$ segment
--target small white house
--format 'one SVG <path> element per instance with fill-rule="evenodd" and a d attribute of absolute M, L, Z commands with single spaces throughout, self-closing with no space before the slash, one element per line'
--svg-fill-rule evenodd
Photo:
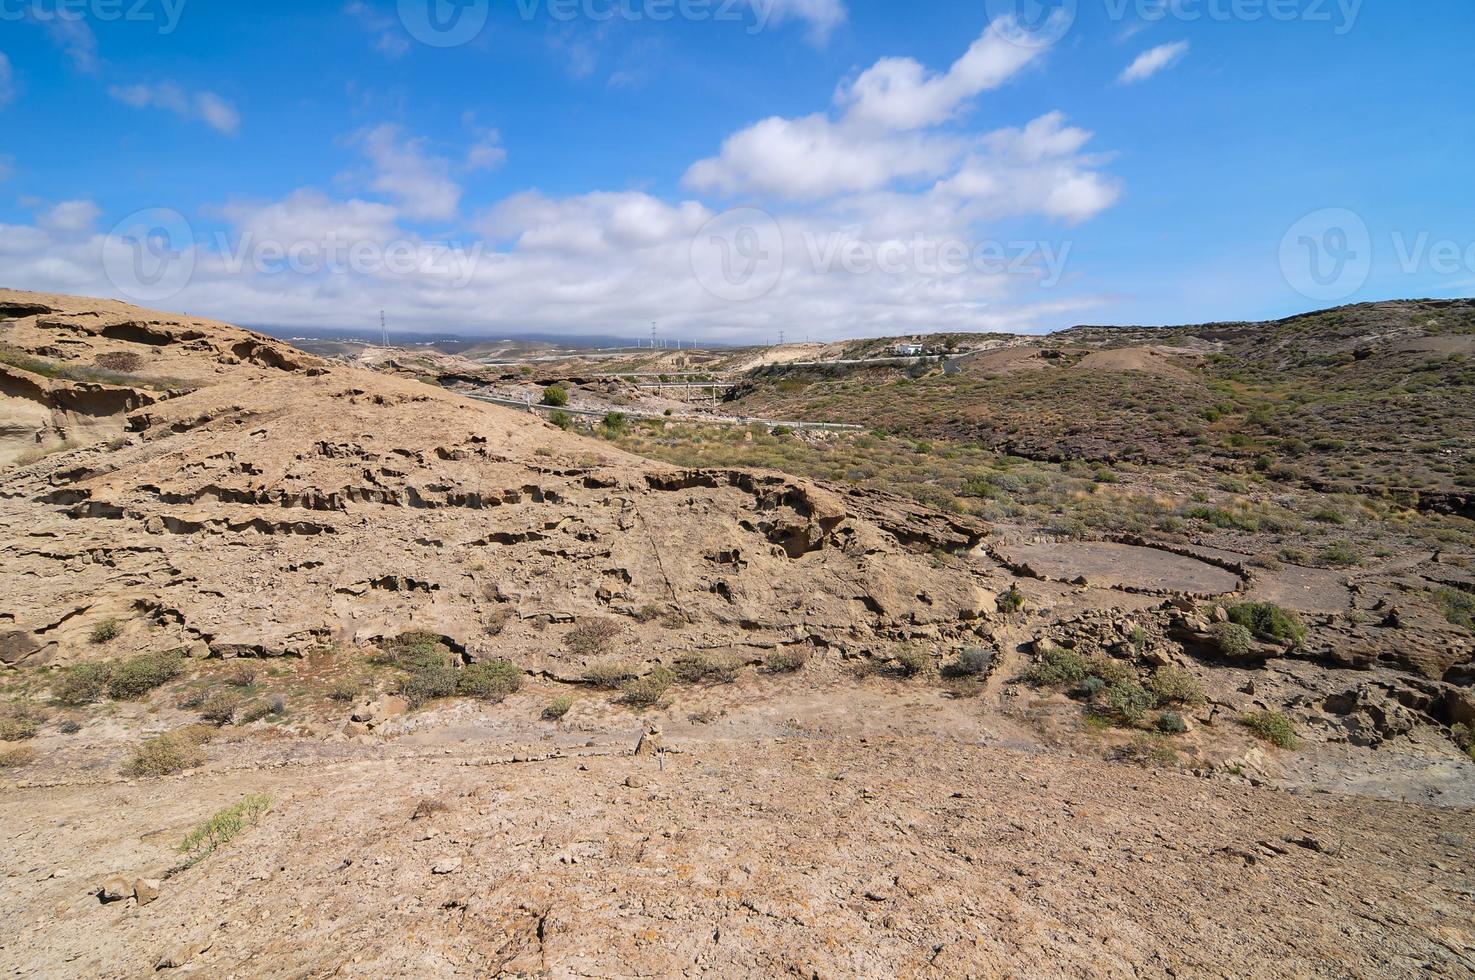
<path fill-rule="evenodd" d="M 893 350 L 896 356 L 908 357 L 921 356 L 924 352 L 924 345 L 915 343 L 902 343 L 894 346 Z"/>

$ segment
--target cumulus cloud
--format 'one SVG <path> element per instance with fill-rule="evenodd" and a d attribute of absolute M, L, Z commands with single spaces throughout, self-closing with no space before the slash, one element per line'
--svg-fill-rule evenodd
<path fill-rule="evenodd" d="M 233 202 L 220 209 L 223 216 L 229 220 L 238 234 L 249 234 L 260 240 L 283 243 L 320 242 L 334 237 L 347 241 L 387 242 L 399 234 L 396 222 L 398 213 L 394 207 L 385 204 L 354 199 L 341 202 L 332 200 L 320 191 L 304 187 L 279 201 L 260 203 Z"/>
<path fill-rule="evenodd" d="M 443 221 L 453 219 L 458 211 L 463 187 L 451 177 L 451 166 L 448 160 L 429 154 L 424 140 L 404 136 L 399 127 L 392 124 L 382 124 L 359 135 L 358 142 L 374 171 L 369 183 L 372 189 L 395 200 L 407 216 L 416 219 Z"/>
<path fill-rule="evenodd" d="M 1127 84 L 1143 81 L 1179 62 L 1188 52 L 1190 45 L 1186 40 L 1157 46 L 1138 56 L 1119 76 L 1119 82 Z"/>
<path fill-rule="evenodd" d="M 970 101 L 1020 75 L 1041 53 L 1002 47 L 994 24 L 946 69 L 931 70 L 908 58 L 883 59 L 837 87 L 828 110 L 807 116 L 771 118 L 729 136 L 718 156 L 695 163 L 687 173 L 688 198 L 674 199 L 633 190 L 598 190 L 559 197 L 531 189 L 511 196 L 474 217 L 460 213 L 465 175 L 502 164 L 506 152 L 497 133 L 463 117 L 471 142 L 457 149 L 438 147 L 385 123 L 353 135 L 349 142 L 368 161 L 348 200 L 306 187 L 279 200 L 231 203 L 216 210 L 232 229 L 230 241 L 200 243 L 192 277 L 181 293 L 154 304 L 251 324 L 370 328 L 382 307 L 400 324 L 468 333 L 640 334 L 656 319 L 667 337 L 737 342 L 770 341 L 780 331 L 816 339 L 940 330 L 1031 330 L 1102 302 L 1077 284 L 1066 227 L 1108 209 L 1122 194 L 1104 155 L 1090 151 L 1092 134 L 1056 112 L 985 129 L 968 125 Z M 94 231 L 97 214 L 52 210 L 28 226 L 0 226 L 0 258 L 10 280 L 34 288 L 119 295 L 98 266 L 109 243 Z M 232 261 L 250 240 L 404 247 L 417 258 L 408 271 L 373 266 L 300 273 L 269 264 Z M 731 195 L 753 194 L 765 210 L 748 209 L 734 225 Z M 414 228 L 430 220 L 447 229 L 448 240 L 425 240 Z M 762 265 L 761 289 L 747 290 L 746 266 Z"/>
<path fill-rule="evenodd" d="M 961 113 L 970 99 L 1002 85 L 1044 54 L 1043 50 L 1010 43 L 1007 39 L 1009 20 L 996 20 L 946 72 L 934 73 L 910 58 L 884 58 L 836 91 L 834 101 L 840 117 L 823 112 L 795 119 L 779 117 L 766 119 L 725 139 L 718 156 L 696 162 L 683 178 L 692 189 L 727 194 L 750 192 L 784 198 L 805 199 L 876 190 L 898 180 L 941 177 L 955 162 L 967 145 L 959 136 L 935 130 Z"/>
<path fill-rule="evenodd" d="M 74 235 L 91 231 L 101 212 L 95 203 L 89 200 L 71 200 L 60 203 L 38 216 L 37 223 L 40 228 L 61 235 Z"/>
<path fill-rule="evenodd" d="M 173 113 L 181 118 L 200 121 L 216 131 L 226 135 L 235 135 L 239 130 L 241 120 L 239 112 L 230 102 L 213 92 L 203 91 L 190 93 L 171 81 L 155 84 L 114 85 L 109 88 L 109 95 L 116 100 L 136 109 L 161 109 Z"/>
<path fill-rule="evenodd" d="M 943 123 L 960 111 L 967 100 L 1002 85 L 1041 55 L 1043 49 L 1018 45 L 1006 39 L 1006 20 L 994 21 L 946 73 L 929 73 L 926 68 L 912 58 L 883 58 L 838 92 L 835 102 L 847 108 L 844 122 L 861 127 L 871 127 L 884 131 L 916 129 Z"/>

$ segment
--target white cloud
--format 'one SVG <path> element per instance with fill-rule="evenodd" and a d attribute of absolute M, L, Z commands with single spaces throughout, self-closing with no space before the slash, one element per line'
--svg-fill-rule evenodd
<path fill-rule="evenodd" d="M 233 105 L 221 97 L 211 92 L 201 92 L 196 97 L 196 109 L 200 117 L 212 128 L 222 133 L 234 135 L 238 130 L 240 125 L 240 115 Z"/>
<path fill-rule="evenodd" d="M 507 151 L 501 144 L 500 134 L 494 129 L 481 134 L 477 141 L 468 150 L 466 156 L 466 166 L 470 171 L 495 169 L 507 160 Z"/>
<path fill-rule="evenodd" d="M 1063 226 L 1090 218 L 1119 200 L 1122 187 L 1104 171 L 1109 157 L 1089 151 L 1092 134 L 1053 112 L 1015 126 L 982 130 L 964 118 L 969 101 L 1017 76 L 1039 54 L 1001 49 L 993 25 L 947 71 L 929 71 L 911 59 L 886 59 L 838 87 L 830 111 L 794 118 L 774 117 L 729 136 L 719 156 L 693 164 L 686 181 L 694 190 L 758 194 L 770 215 L 753 219 L 773 233 L 759 241 L 714 237 L 724 206 L 700 199 L 672 200 L 629 189 L 557 197 L 531 190 L 508 197 L 466 225 L 460 210 L 465 175 L 501 164 L 506 152 L 497 133 L 464 116 L 468 145 L 456 151 L 436 147 L 386 123 L 351 138 L 368 162 L 350 200 L 304 188 L 276 201 L 233 202 L 217 210 L 233 229 L 234 240 L 199 245 L 193 277 L 182 293 L 154 304 L 243 323 L 372 328 L 382 307 L 401 325 L 469 333 L 643 334 L 654 319 L 667 337 L 740 342 L 773 340 L 779 331 L 817 339 L 941 330 L 1030 330 L 1101 302 L 1078 282 Z M 97 216 L 53 210 L 30 226 L 0 226 L 0 264 L 9 282 L 33 288 L 118 296 L 98 263 L 109 243 L 91 230 Z M 446 268 L 353 268 L 307 272 L 230 259 L 244 242 L 406 245 L 418 255 L 447 250 L 404 227 L 433 220 L 453 238 Z M 710 277 L 757 255 L 770 264 L 772 287 L 739 302 Z M 958 251 L 964 261 L 943 267 L 942 249 Z M 878 257 L 871 265 L 849 263 L 851 253 Z M 1035 249 L 1026 255 L 1007 253 L 1017 243 Z M 135 95 L 154 105 L 155 91 Z"/>
<path fill-rule="evenodd" d="M 238 235 L 250 234 L 260 241 L 271 241 L 286 244 L 300 242 L 321 242 L 333 237 L 345 241 L 387 242 L 399 235 L 396 209 L 388 205 L 355 199 L 338 203 L 317 190 L 304 188 L 296 191 L 283 200 L 266 203 L 231 203 L 220 210 L 233 225 Z"/>
<path fill-rule="evenodd" d="M 1004 84 L 1043 52 L 1039 49 L 1011 43 L 1004 35 L 1005 20 L 995 21 L 946 74 L 928 73 L 924 66 L 910 58 L 883 58 L 836 94 L 836 103 L 848 107 L 845 122 L 889 131 L 918 129 L 943 123 L 960 111 L 966 100 Z"/>
<path fill-rule="evenodd" d="M 1180 61 L 1188 52 L 1190 45 L 1186 40 L 1157 46 L 1140 55 L 1123 71 L 1118 80 L 1125 84 L 1143 81 Z"/>
<path fill-rule="evenodd" d="M 958 151 L 954 141 L 909 134 L 873 138 L 833 124 L 826 116 L 819 114 L 798 119 L 769 118 L 726 139 L 719 157 L 696 162 L 687 172 L 683 181 L 692 188 L 732 195 L 746 191 L 792 199 L 812 199 L 876 189 L 898 178 L 935 176 L 944 172 Z"/>
<path fill-rule="evenodd" d="M 396 60 L 409 52 L 411 45 L 402 27 L 397 20 L 381 13 L 362 0 L 353 0 L 344 7 L 345 14 L 358 20 L 363 28 L 372 35 L 374 48 L 391 60 Z"/>
<path fill-rule="evenodd" d="M 236 135 L 241 121 L 239 113 L 231 103 L 215 93 L 206 91 L 190 93 L 171 81 L 155 84 L 114 85 L 107 90 L 112 98 L 136 109 L 156 108 L 172 112 L 182 118 L 201 121 L 211 128 L 225 135 Z"/>
<path fill-rule="evenodd" d="M 39 216 L 36 222 L 41 229 L 61 235 L 74 235 L 91 231 L 101 212 L 95 203 L 89 200 L 72 200 L 59 203 Z"/>
<path fill-rule="evenodd" d="M 696 162 L 685 174 L 685 185 L 698 190 L 731 194 L 747 191 L 790 199 L 811 199 L 880 189 L 899 179 L 935 178 L 946 173 L 966 148 L 966 141 L 950 133 L 930 131 L 961 114 L 969 99 L 1003 84 L 1043 54 L 1043 49 L 1014 45 L 1006 40 L 1007 20 L 994 21 L 946 73 L 931 73 L 911 58 L 882 59 L 835 93 L 834 103 L 843 113 L 837 121 L 824 112 L 796 119 L 771 117 L 726 138 L 719 156 Z"/>
<path fill-rule="evenodd" d="M 425 140 L 403 137 L 399 128 L 392 124 L 382 124 L 359 135 L 359 145 L 375 170 L 368 185 L 374 190 L 395 200 L 407 216 L 417 219 L 443 221 L 453 219 L 458 211 L 463 187 L 450 176 L 450 161 L 425 153 Z"/>
<path fill-rule="evenodd" d="M 76 69 L 90 74 L 98 71 L 97 39 L 87 21 L 74 11 L 70 13 L 59 10 L 43 22 L 53 40 L 70 59 Z"/>
<path fill-rule="evenodd" d="M 13 69 L 8 57 L 0 51 L 0 109 L 12 102 L 15 94 Z"/>
<path fill-rule="evenodd" d="M 1121 194 L 1119 183 L 1092 170 L 1099 160 L 1079 153 L 1093 135 L 1085 130 L 1064 125 L 1064 116 L 1057 111 L 1034 120 L 1021 129 L 1005 129 L 986 135 L 981 151 L 973 153 L 953 177 L 938 184 L 934 192 L 942 198 L 955 200 L 963 214 L 975 220 L 1013 215 L 1039 214 L 1073 223 L 1087 220 L 1114 204 Z"/>
<path fill-rule="evenodd" d="M 760 29 L 771 23 L 776 24 L 791 20 L 803 21 L 808 25 L 811 40 L 819 44 L 825 43 L 836 28 L 847 20 L 847 10 L 842 0 L 751 0 Z"/>

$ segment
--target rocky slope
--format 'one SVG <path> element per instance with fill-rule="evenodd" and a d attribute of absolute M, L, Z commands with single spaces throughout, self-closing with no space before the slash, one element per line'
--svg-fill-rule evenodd
<path fill-rule="evenodd" d="M 137 610 L 151 627 L 123 641 L 158 646 L 162 629 L 180 647 L 201 644 L 217 655 L 280 656 L 335 642 L 364 644 L 414 631 L 434 631 L 473 661 L 495 646 L 527 669 L 574 676 L 585 666 L 562 657 L 559 638 L 583 618 L 612 616 L 628 624 L 626 643 L 651 661 L 680 648 L 736 651 L 757 660 L 778 647 L 897 642 L 922 628 L 966 633 L 995 601 L 984 581 L 942 573 L 924 553 L 967 551 L 984 532 L 981 526 L 930 515 L 882 497 L 853 498 L 784 477 L 743 472 L 681 472 L 578 438 L 534 417 L 480 404 L 420 383 L 326 364 L 273 341 L 226 326 L 124 308 L 28 295 L 6 299 L 12 312 L 30 313 L 0 329 L 0 341 L 32 358 L 55 357 L 64 369 L 108 353 L 137 353 L 152 373 L 188 380 L 194 390 L 160 392 L 43 377 L 11 364 L 13 400 L 50 384 L 53 399 L 110 396 L 78 424 L 75 412 L 54 409 L 40 445 L 116 431 L 117 441 L 14 468 L 0 480 L 0 531 L 6 551 L 3 659 L 12 666 L 63 663 L 88 655 L 87 635 L 98 621 Z M 673 615 L 680 629 L 644 629 L 641 621 Z"/>

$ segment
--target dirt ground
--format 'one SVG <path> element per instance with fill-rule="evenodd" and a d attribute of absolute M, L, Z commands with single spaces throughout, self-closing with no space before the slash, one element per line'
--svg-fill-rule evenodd
<path fill-rule="evenodd" d="M 419 717 L 398 736 L 347 745 L 300 738 L 214 746 L 207 770 L 166 780 L 129 782 L 111 776 L 11 789 L 0 802 L 8 834 L 0 849 L 7 872 L 0 894 L 0 967 L 13 976 L 145 977 L 167 953 L 198 976 L 730 976 L 1305 977 L 1468 976 L 1475 967 L 1475 844 L 1470 811 L 1254 786 L 1039 752 L 1018 723 L 979 700 L 949 700 L 938 689 L 832 677 L 754 681 L 744 690 L 697 693 L 663 713 L 642 717 L 591 698 L 559 725 L 534 720 L 540 692 L 526 692 L 497 707 L 448 706 Z M 275 802 L 260 824 L 195 867 L 164 877 L 180 860 L 172 847 L 190 827 L 247 793 L 268 793 Z M 165 879 L 157 902 L 101 904 L 95 890 L 113 875 Z M 639 733 L 653 721 L 665 727 L 666 759 L 632 754 Z"/>

